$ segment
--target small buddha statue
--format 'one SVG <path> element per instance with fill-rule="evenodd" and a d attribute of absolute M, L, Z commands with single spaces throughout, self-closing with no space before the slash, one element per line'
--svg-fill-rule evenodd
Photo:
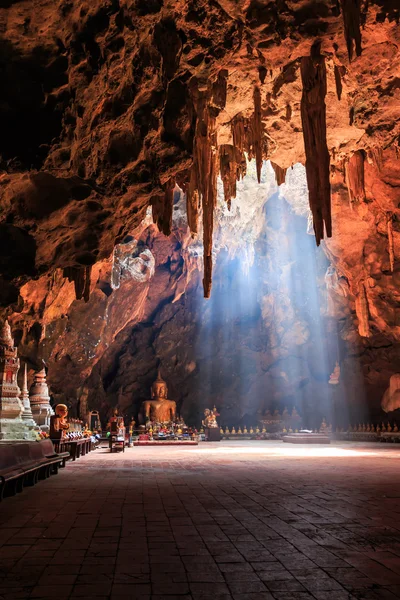
<path fill-rule="evenodd" d="M 393 427 L 393 432 L 394 432 L 398 433 L 399 429 L 398 430 L 398 426 L 396 422 Z"/>
<path fill-rule="evenodd" d="M 230 431 L 229 433 L 229 429 L 227 426 L 225 429 L 225 435 L 229 435 Z"/>
<path fill-rule="evenodd" d="M 340 381 L 340 367 L 338 362 L 337 360 L 333 371 L 329 379 L 329 384 L 334 385 L 338 385 Z"/>
<path fill-rule="evenodd" d="M 253 428 L 252 427 L 251 425 L 249 432 L 251 434 L 255 433 L 254 432 Z"/>
<path fill-rule="evenodd" d="M 156 422 L 161 423 L 174 422 L 176 415 L 176 403 L 173 401 L 168 399 L 167 396 L 168 389 L 165 381 L 161 377 L 160 372 L 159 372 L 156 380 L 152 386 L 152 399 L 142 403 L 142 409 L 146 422 Z"/>
<path fill-rule="evenodd" d="M 244 434 L 247 434 L 248 432 L 246 425 L 245 424 L 243 431 Z"/>
<path fill-rule="evenodd" d="M 231 433 L 234 435 L 236 435 L 236 431 L 235 427 L 232 427 L 232 429 Z"/>
<path fill-rule="evenodd" d="M 69 424 L 66 419 L 68 412 L 68 407 L 64 404 L 58 404 L 55 409 L 55 413 L 50 419 L 50 438 L 55 440 L 59 440 L 65 438 L 66 432 L 69 428 Z"/>
<path fill-rule="evenodd" d="M 218 427 L 218 425 L 216 419 L 217 412 L 215 408 L 213 410 L 207 409 L 205 409 L 204 414 L 204 418 L 202 422 L 202 425 L 206 428 L 214 428 Z"/>
<path fill-rule="evenodd" d="M 387 428 L 387 432 L 390 432 L 388 433 L 392 432 L 392 428 L 390 424 L 390 422 L 388 422 Z"/>

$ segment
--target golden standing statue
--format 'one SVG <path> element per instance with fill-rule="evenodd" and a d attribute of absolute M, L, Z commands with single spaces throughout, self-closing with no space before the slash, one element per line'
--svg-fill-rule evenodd
<path fill-rule="evenodd" d="M 144 416 L 146 422 L 151 421 L 151 422 L 166 423 L 175 421 L 176 413 L 176 404 L 174 401 L 167 399 L 167 386 L 165 381 L 161 377 L 160 372 L 159 372 L 156 380 L 152 386 L 152 399 L 142 403 L 142 413 Z"/>

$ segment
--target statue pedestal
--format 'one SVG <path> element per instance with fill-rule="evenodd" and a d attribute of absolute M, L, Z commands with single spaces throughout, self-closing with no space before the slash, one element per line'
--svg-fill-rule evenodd
<path fill-rule="evenodd" d="M 328 435 L 320 433 L 294 433 L 283 436 L 282 441 L 287 443 L 298 444 L 330 444 L 331 442 L 330 438 Z"/>
<path fill-rule="evenodd" d="M 205 428 L 205 440 L 208 441 L 218 441 L 218 443 L 221 439 L 221 436 L 219 427 L 213 427 L 211 428 Z"/>
<path fill-rule="evenodd" d="M 10 419 L 4 418 L 0 418 L 0 441 L 11 441 L 32 440 L 36 439 L 33 429 L 27 426 L 24 421 L 20 418 Z"/>

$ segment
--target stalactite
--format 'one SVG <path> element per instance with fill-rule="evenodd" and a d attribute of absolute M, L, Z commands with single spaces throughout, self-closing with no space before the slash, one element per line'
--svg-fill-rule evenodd
<path fill-rule="evenodd" d="M 340 0 L 342 10 L 345 36 L 349 59 L 351 61 L 353 54 L 353 41 L 354 43 L 357 56 L 360 56 L 362 51 L 361 44 L 360 15 L 360 6 L 361 0 Z"/>
<path fill-rule="evenodd" d="M 339 101 L 341 100 L 342 91 L 343 89 L 342 85 L 340 69 L 336 64 L 334 67 L 334 73 L 336 89 L 337 96 Z"/>
<path fill-rule="evenodd" d="M 216 81 L 213 83 L 212 87 L 211 104 L 219 110 L 225 109 L 227 94 L 227 87 L 228 71 L 225 69 L 221 69 L 218 74 Z"/>
<path fill-rule="evenodd" d="M 264 134 L 262 120 L 261 93 L 259 86 L 255 86 L 253 94 L 254 108 L 254 113 L 250 118 L 246 118 L 241 115 L 231 120 L 231 128 L 233 140 L 234 156 L 236 168 L 231 170 L 236 172 L 236 179 L 238 180 L 246 174 L 246 163 L 245 154 L 246 152 L 249 160 L 255 158 L 256 162 L 257 178 L 260 183 L 263 160 L 268 158 L 268 139 Z"/>
<path fill-rule="evenodd" d="M 186 193 L 187 213 L 188 225 L 192 236 L 198 233 L 198 220 L 200 204 L 199 203 L 199 195 L 197 187 L 197 168 L 193 167 L 191 172 L 189 184 Z"/>
<path fill-rule="evenodd" d="M 281 167 L 275 163 L 271 161 L 271 165 L 275 173 L 276 182 L 278 186 L 279 186 L 285 183 L 287 169 Z"/>
<path fill-rule="evenodd" d="M 219 153 L 220 175 L 223 182 L 224 192 L 224 197 L 229 209 L 231 205 L 231 199 L 236 197 L 237 181 L 244 177 L 246 170 L 246 163 L 244 154 L 238 150 L 233 146 L 229 144 L 224 144 L 219 147 Z"/>
<path fill-rule="evenodd" d="M 172 177 L 164 186 L 164 194 L 160 194 L 156 195 L 151 198 L 152 212 L 153 220 L 159 229 L 164 235 L 169 236 L 171 232 L 172 226 L 173 202 L 175 181 Z"/>
<path fill-rule="evenodd" d="M 364 282 L 360 282 L 358 295 L 356 299 L 355 304 L 356 312 L 359 323 L 358 324 L 359 335 L 362 337 L 370 337 L 369 315 L 369 311 L 368 300 L 367 296 Z"/>
<path fill-rule="evenodd" d="M 345 165 L 346 181 L 349 193 L 350 202 L 357 201 L 365 201 L 364 174 L 364 152 L 358 149 L 351 157 L 347 164 Z"/>
<path fill-rule="evenodd" d="M 193 166 L 187 195 L 188 199 L 187 203 L 189 226 L 192 233 L 197 232 L 198 206 L 198 198 L 200 198 L 203 216 L 204 276 L 203 281 L 204 294 L 206 298 L 210 297 L 212 278 L 212 242 L 214 219 L 214 212 L 217 196 L 217 171 L 218 155 L 216 129 L 216 117 L 226 101 L 227 77 L 229 73 L 225 70 L 221 70 L 216 80 L 208 86 L 207 91 L 201 91 L 197 85 L 193 91 L 196 106 L 197 116 L 194 147 Z"/>
<path fill-rule="evenodd" d="M 232 120 L 231 126 L 233 139 L 233 144 L 235 149 L 241 153 L 243 153 L 246 147 L 246 138 L 245 121 L 243 117 L 240 116 Z"/>
<path fill-rule="evenodd" d="M 259 86 L 255 86 L 253 95 L 254 105 L 253 128 L 253 149 L 255 157 L 256 162 L 257 178 L 259 184 L 261 180 L 261 172 L 263 160 L 263 145 L 262 147 L 263 133 L 261 115 L 261 94 Z"/>
<path fill-rule="evenodd" d="M 230 145 L 221 145 L 219 149 L 220 175 L 223 183 L 225 201 L 226 201 L 230 209 L 231 199 L 236 197 L 236 168 L 234 152 L 234 147 Z"/>
<path fill-rule="evenodd" d="M 216 133 L 215 129 L 210 137 L 209 147 L 207 150 L 208 180 L 206 186 L 206 193 L 202 193 L 203 225 L 204 268 L 203 289 L 205 298 L 209 298 L 211 293 L 213 263 L 212 262 L 212 249 L 214 217 L 214 210 L 216 206 L 217 192 L 217 154 Z"/>
<path fill-rule="evenodd" d="M 328 238 L 332 236 L 331 215 L 330 184 L 330 160 L 326 138 L 326 111 L 325 98 L 327 89 L 326 82 L 326 72 L 325 59 L 320 53 L 320 42 L 316 41 L 312 46 L 310 56 L 301 58 L 301 74 L 303 89 L 301 101 L 301 112 L 306 159 L 306 171 L 310 206 L 312 213 L 317 246 L 324 237 L 324 224 Z"/>
<path fill-rule="evenodd" d="M 390 263 L 390 269 L 393 274 L 394 268 L 394 264 L 395 260 L 394 255 L 393 229 L 393 225 L 392 214 L 388 212 L 387 217 L 387 224 L 388 244 L 388 248 Z"/>
<path fill-rule="evenodd" d="M 75 293 L 76 299 L 79 300 L 83 298 L 85 302 L 89 302 L 90 292 L 90 282 L 92 266 L 88 266 L 84 267 L 67 267 L 63 269 L 63 276 L 69 280 L 70 282 L 74 281 Z"/>

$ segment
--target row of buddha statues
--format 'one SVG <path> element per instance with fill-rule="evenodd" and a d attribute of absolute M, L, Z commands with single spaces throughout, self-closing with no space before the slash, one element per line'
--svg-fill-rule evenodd
<path fill-rule="evenodd" d="M 383 421 L 381 425 L 365 424 L 366 423 L 356 425 L 354 426 L 350 425 L 347 431 L 349 433 L 378 433 L 376 434 L 385 433 L 399 433 L 399 428 L 396 422 L 392 426 L 389 421 L 386 425 Z M 342 430 L 338 432 L 344 432 Z"/>
<path fill-rule="evenodd" d="M 38 438 L 38 433 L 45 435 L 49 430 L 51 417 L 55 414 L 50 404 L 50 398 L 46 378 L 45 367 L 35 373 L 33 383 L 28 391 L 27 364 L 24 365 L 22 389 L 18 385 L 17 378 L 20 367 L 20 363 L 9 323 L 6 319 L 0 328 L 0 440 L 34 440 Z"/>

